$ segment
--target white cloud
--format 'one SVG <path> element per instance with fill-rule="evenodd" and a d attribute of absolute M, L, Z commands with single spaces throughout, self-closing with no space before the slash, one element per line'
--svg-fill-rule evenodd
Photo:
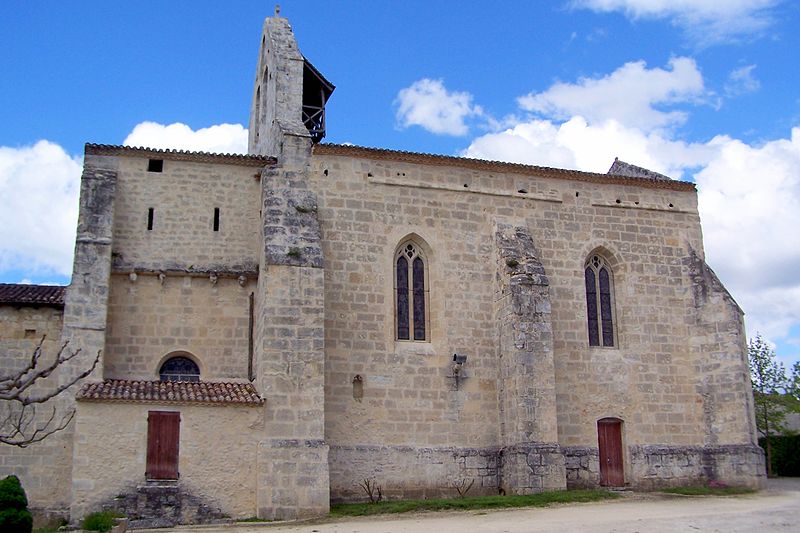
<path fill-rule="evenodd" d="M 0 147 L 0 196 L 3 200 L 3 206 L 0 210 L 0 271 L 23 268 L 27 273 L 70 276 L 78 212 L 78 202 L 81 161 L 79 157 L 70 156 L 59 145 L 43 140 L 33 145 L 18 148 Z"/>
<path fill-rule="evenodd" d="M 199 129 L 195 131 L 185 124 L 179 123 L 164 125 L 152 122 L 142 122 L 134 127 L 133 131 L 124 139 L 123 144 L 128 146 L 210 152 L 217 153 L 247 153 L 248 141 L 248 129 L 239 124 L 221 124 Z"/>
<path fill-rule="evenodd" d="M 644 61 L 626 63 L 609 75 L 598 78 L 580 78 L 577 83 L 556 83 L 542 93 L 531 93 L 517 99 L 521 108 L 549 117 L 563 120 L 576 115 L 583 116 L 590 124 L 614 120 L 625 125 L 648 130 L 680 124 L 686 120 L 687 112 L 676 110 L 666 111 L 655 107 L 688 102 L 698 102 L 705 92 L 702 76 L 693 58 L 679 57 L 669 60 L 669 71 L 659 68 L 647 69 Z"/>
<path fill-rule="evenodd" d="M 707 259 L 747 314 L 748 332 L 760 331 L 770 339 L 779 340 L 789 335 L 792 328 L 800 326 L 800 207 L 800 127 L 793 128 L 789 138 L 777 139 L 761 144 L 751 144 L 726 136 L 718 136 L 706 142 L 687 142 L 677 139 L 670 129 L 652 129 L 609 118 L 590 121 L 577 114 L 558 120 L 532 117 L 521 119 L 503 131 L 486 134 L 473 139 L 462 155 L 470 157 L 606 172 L 615 157 L 674 177 L 696 180 Z M 607 97 L 607 87 L 586 84 L 580 88 L 578 98 L 597 103 Z M 593 95 L 591 87 L 597 87 L 600 96 Z M 552 88 L 540 94 L 557 94 Z M 565 107 L 564 113 L 578 110 Z"/>
<path fill-rule="evenodd" d="M 705 146 L 672 140 L 659 131 L 645 132 L 635 128 L 626 127 L 613 120 L 593 125 L 588 123 L 583 117 L 575 116 L 563 122 L 557 122 L 541 119 L 522 121 L 505 131 L 490 133 L 474 139 L 462 155 L 470 157 L 575 169 L 594 172 L 606 172 L 616 157 L 676 178 L 682 177 L 685 169 L 696 166 L 709 159 L 711 151 Z"/>
<path fill-rule="evenodd" d="M 750 331 L 760 330 L 767 336 L 785 336 L 792 324 L 800 324 L 800 234 L 797 230 L 800 226 L 800 128 L 793 128 L 790 138 L 770 141 L 760 146 L 752 146 L 730 137 L 718 137 L 707 143 L 716 151 L 713 159 L 695 175 L 699 193 L 699 206 L 703 221 L 707 253 L 715 268 L 748 313 Z"/>
<path fill-rule="evenodd" d="M 43 139 L 32 146 L 18 147 L 0 147 L 0 198 L 4 199 L 0 213 L 0 271 L 23 270 L 27 276 L 71 275 L 77 219 L 81 168 L 81 156 L 71 156 L 58 144 Z M 242 125 L 226 124 L 216 125 L 194 131 L 184 124 L 163 125 L 146 121 L 136 126 L 123 143 L 127 145 L 228 153 L 247 153 L 247 131 Z"/>
<path fill-rule="evenodd" d="M 741 67 L 730 72 L 725 87 L 725 94 L 730 97 L 736 96 L 757 91 L 760 87 L 760 81 L 753 76 L 753 70 L 757 67 L 754 64 Z"/>
<path fill-rule="evenodd" d="M 482 112 L 481 108 L 472 104 L 473 96 L 466 92 L 450 92 L 446 89 L 442 80 L 434 80 L 425 78 L 417 81 L 408 87 L 399 91 L 395 103 L 398 107 L 396 114 L 397 120 L 401 127 L 419 126 L 435 134 L 453 135 L 458 136 L 467 134 L 469 129 L 465 121 L 472 116 L 480 116 Z"/>
<path fill-rule="evenodd" d="M 575 8 L 584 8 L 599 12 L 621 12 L 631 19 L 668 19 L 675 25 L 684 29 L 693 40 L 702 45 L 706 45 L 733 40 L 743 36 L 758 34 L 770 26 L 773 20 L 770 10 L 782 0 L 572 0 L 571 5 Z"/>

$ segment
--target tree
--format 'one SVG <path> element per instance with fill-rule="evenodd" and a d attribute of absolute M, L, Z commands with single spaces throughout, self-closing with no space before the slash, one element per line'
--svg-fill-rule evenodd
<path fill-rule="evenodd" d="M 775 352 L 758 333 L 755 338 L 750 340 L 748 350 L 751 378 L 753 387 L 756 421 L 758 432 L 766 441 L 766 456 L 768 475 L 772 476 L 772 458 L 771 437 L 786 432 L 785 422 L 786 416 L 789 412 L 798 410 L 798 402 L 796 396 L 800 382 L 800 364 L 795 363 L 791 378 L 787 377 L 784 365 L 775 359 Z"/>
<path fill-rule="evenodd" d="M 37 415 L 37 407 L 54 399 L 70 387 L 89 375 L 97 365 L 101 355 L 99 351 L 90 368 L 68 379 L 54 388 L 42 388 L 43 381 L 58 368 L 65 365 L 78 356 L 80 350 L 71 351 L 67 349 L 68 342 L 63 343 L 57 353 L 55 358 L 49 365 L 40 367 L 45 336 L 38 343 L 24 368 L 0 377 L 0 443 L 24 448 L 31 444 L 38 442 L 63 429 L 70 423 L 75 413 L 74 408 L 59 415 L 57 406 L 53 404 L 49 414 Z"/>

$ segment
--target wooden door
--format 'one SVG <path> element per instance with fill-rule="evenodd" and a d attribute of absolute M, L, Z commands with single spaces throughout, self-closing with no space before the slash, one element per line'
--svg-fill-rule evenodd
<path fill-rule="evenodd" d="M 624 485 L 623 457 L 621 432 L 622 420 L 614 418 L 605 418 L 597 421 L 599 453 L 601 486 L 619 487 Z"/>
<path fill-rule="evenodd" d="M 148 433 L 146 479 L 178 479 L 179 444 L 180 424 L 180 412 L 149 411 L 148 416 Z"/>

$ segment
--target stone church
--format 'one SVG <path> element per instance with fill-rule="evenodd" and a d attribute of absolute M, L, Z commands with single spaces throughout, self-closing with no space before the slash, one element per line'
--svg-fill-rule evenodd
<path fill-rule="evenodd" d="M 363 481 L 380 485 L 384 499 L 456 496 L 455 485 L 474 481 L 470 494 L 519 494 L 578 487 L 629 487 L 643 489 L 712 482 L 760 487 L 765 483 L 763 454 L 757 445 L 741 309 L 705 262 L 695 186 L 617 160 L 606 174 L 325 143 L 325 107 L 335 88 L 300 52 L 287 20 L 276 16 L 264 21 L 251 106 L 248 156 L 86 144 L 72 282 L 68 288 L 0 286 L 0 338 L 4 369 L 22 360 L 45 331 L 50 349 L 66 341 L 81 353 L 56 378 L 62 382 L 101 359 L 91 375 L 60 399 L 61 408 L 77 410 L 68 428 L 25 450 L 0 445 L 0 475 L 19 474 L 35 509 L 77 519 L 94 510 L 120 508 L 140 526 L 252 517 L 282 519 L 325 514 L 331 502 L 364 500 Z"/>

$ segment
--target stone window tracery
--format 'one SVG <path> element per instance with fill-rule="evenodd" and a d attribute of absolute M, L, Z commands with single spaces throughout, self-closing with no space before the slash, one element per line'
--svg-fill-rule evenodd
<path fill-rule="evenodd" d="M 614 300 L 613 276 L 610 267 L 601 255 L 592 255 L 585 266 L 585 279 L 589 346 L 615 347 Z"/>
<path fill-rule="evenodd" d="M 159 371 L 160 381 L 200 381 L 200 371 L 198 366 L 194 361 L 187 357 L 183 356 L 178 356 L 170 358 L 163 363 Z"/>
<path fill-rule="evenodd" d="M 412 241 L 406 241 L 398 249 L 395 255 L 395 332 L 397 340 L 405 340 L 424 341 L 428 340 L 428 301 L 427 262 L 419 245 Z"/>

